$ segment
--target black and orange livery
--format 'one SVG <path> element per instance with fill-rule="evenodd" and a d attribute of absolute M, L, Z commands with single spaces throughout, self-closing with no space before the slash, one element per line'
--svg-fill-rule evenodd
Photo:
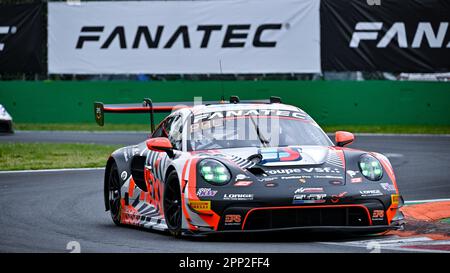
<path fill-rule="evenodd" d="M 238 97 L 232 97 L 229 102 L 195 104 L 189 103 L 176 103 L 154 104 L 147 98 L 142 105 L 105 105 L 96 102 L 94 109 L 97 122 L 102 125 L 104 121 L 104 112 L 131 113 L 149 113 L 152 126 L 152 135 L 141 143 L 119 149 L 113 153 L 107 162 L 104 183 L 105 206 L 116 224 L 128 224 L 166 231 L 176 235 L 202 235 L 221 232 L 261 232 L 291 230 L 344 231 L 359 233 L 377 233 L 402 227 L 404 218 L 400 211 L 402 201 L 391 164 L 383 154 L 346 148 L 355 138 L 351 133 L 338 131 L 334 144 L 312 118 L 302 110 L 293 106 L 282 104 L 279 98 L 274 97 L 266 101 L 240 102 Z M 172 112 L 153 130 L 153 116 L 154 112 Z"/>

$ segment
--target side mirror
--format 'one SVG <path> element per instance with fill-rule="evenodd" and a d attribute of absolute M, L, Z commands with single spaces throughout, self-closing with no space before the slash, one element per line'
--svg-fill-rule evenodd
<path fill-rule="evenodd" d="M 349 144 L 353 142 L 354 140 L 355 139 L 353 134 L 349 132 L 343 131 L 337 131 L 335 134 L 335 138 L 336 146 L 342 147 Z"/>
<path fill-rule="evenodd" d="M 165 152 L 167 153 L 169 157 L 173 157 L 174 153 L 173 152 L 173 147 L 171 143 L 168 138 L 160 137 L 155 137 L 157 138 L 152 138 L 147 140 L 146 143 L 148 149 L 151 150 L 159 152 Z"/>

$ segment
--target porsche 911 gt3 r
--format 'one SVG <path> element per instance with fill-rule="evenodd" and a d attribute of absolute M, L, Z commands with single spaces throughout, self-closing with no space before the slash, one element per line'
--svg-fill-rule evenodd
<path fill-rule="evenodd" d="M 258 232 L 294 230 L 342 231 L 376 233 L 403 226 L 403 216 L 399 209 L 402 201 L 391 164 L 383 154 L 346 148 L 355 138 L 351 133 L 340 131 L 336 132 L 334 144 L 308 114 L 297 107 L 284 104 L 276 96 L 266 101 L 243 102 L 233 95 L 229 102 L 207 103 L 196 105 L 189 103 L 163 103 L 155 104 L 149 99 L 145 99 L 143 104 L 129 105 L 105 105 L 95 102 L 94 109 L 97 122 L 103 126 L 105 112 L 124 113 L 150 113 L 152 132 L 150 138 L 141 143 L 116 150 L 107 161 L 104 182 L 105 207 L 116 224 L 125 224 L 166 231 L 174 235 L 200 235 L 223 232 Z M 153 131 L 153 116 L 154 112 L 171 112 Z"/>

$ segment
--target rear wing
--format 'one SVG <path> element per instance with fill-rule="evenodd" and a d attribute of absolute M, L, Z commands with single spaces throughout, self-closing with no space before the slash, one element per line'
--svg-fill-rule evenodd
<path fill-rule="evenodd" d="M 96 123 L 100 126 L 104 126 L 104 113 L 149 113 L 150 117 L 151 131 L 153 132 L 155 128 L 154 119 L 154 113 L 168 113 L 182 108 L 186 108 L 194 106 L 194 101 L 186 102 L 173 102 L 153 103 L 151 99 L 145 98 L 141 104 L 137 103 L 133 104 L 104 104 L 101 102 L 94 102 L 94 112 Z M 281 103 L 281 99 L 278 97 L 272 97 L 268 100 L 264 100 L 240 101 L 237 96 L 231 96 L 229 102 L 223 99 L 220 101 L 205 101 L 201 103 L 205 105 L 212 104 L 223 104 L 228 103 L 232 104 L 241 103 Z"/>
<path fill-rule="evenodd" d="M 104 119 L 105 113 L 146 113 L 150 114 L 151 131 L 154 131 L 154 113 L 169 113 L 175 110 L 187 107 L 190 107 L 186 104 L 192 104 L 192 102 L 177 102 L 157 103 L 153 103 L 151 99 L 145 98 L 141 104 L 137 103 L 133 104 L 104 104 L 101 102 L 94 102 L 94 111 L 96 123 L 100 126 L 104 126 Z"/>

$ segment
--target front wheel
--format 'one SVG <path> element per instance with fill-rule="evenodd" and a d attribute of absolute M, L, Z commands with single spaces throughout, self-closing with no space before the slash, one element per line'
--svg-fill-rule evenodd
<path fill-rule="evenodd" d="M 174 169 L 169 175 L 164 188 L 164 198 L 163 203 L 165 220 L 168 227 L 170 233 L 176 237 L 179 237 L 181 234 L 182 213 L 181 198 L 181 194 L 179 180 L 176 172 Z"/>
<path fill-rule="evenodd" d="M 121 219 L 121 187 L 116 163 L 113 163 L 110 172 L 108 184 L 108 198 L 110 210 L 111 217 L 113 221 L 116 225 L 120 225 Z"/>

